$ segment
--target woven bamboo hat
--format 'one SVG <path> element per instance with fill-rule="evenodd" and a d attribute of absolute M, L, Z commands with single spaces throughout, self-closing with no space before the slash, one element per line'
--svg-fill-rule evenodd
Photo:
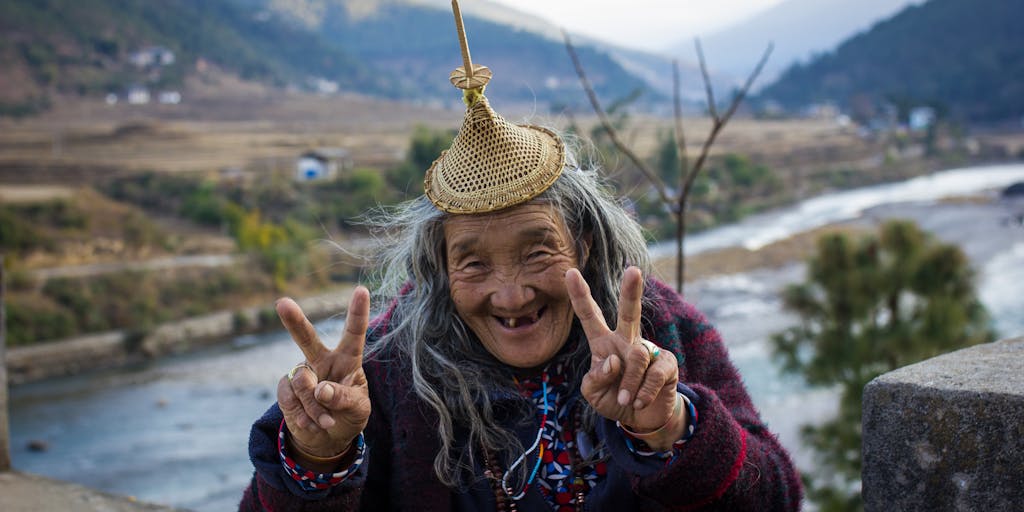
<path fill-rule="evenodd" d="M 452 5 L 458 31 L 464 65 L 451 73 L 450 80 L 456 87 L 463 90 L 464 100 L 468 107 L 462 126 L 449 149 L 445 150 L 426 172 L 424 183 L 425 194 L 437 208 L 448 213 L 465 214 L 492 212 L 527 202 L 546 190 L 561 174 L 565 161 L 565 147 L 557 135 L 543 127 L 510 123 L 491 108 L 483 92 L 491 77 L 491 72 L 486 66 L 474 65 L 471 60 L 457 0 L 453 0 Z"/>

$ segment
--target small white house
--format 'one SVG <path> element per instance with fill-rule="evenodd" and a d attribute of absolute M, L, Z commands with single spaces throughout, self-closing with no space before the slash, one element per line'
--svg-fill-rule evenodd
<path fill-rule="evenodd" d="M 140 85 L 134 85 L 129 87 L 126 93 L 127 102 L 132 105 L 141 105 L 148 104 L 151 98 L 148 88 Z"/>
<path fill-rule="evenodd" d="M 908 119 L 908 124 L 911 130 L 916 131 L 922 131 L 927 129 L 936 121 L 936 113 L 934 108 L 928 107 L 916 107 L 910 111 Z"/>
<path fill-rule="evenodd" d="M 150 46 L 137 51 L 129 55 L 129 61 L 138 68 L 146 68 L 152 66 L 169 66 L 175 62 L 175 54 L 170 50 L 161 46 Z"/>
<path fill-rule="evenodd" d="M 296 162 L 296 169 L 295 180 L 301 182 L 308 182 L 334 179 L 338 174 L 339 170 L 347 169 L 351 166 L 349 151 L 343 148 L 320 148 L 307 151 L 300 155 Z"/>
<path fill-rule="evenodd" d="M 182 99 L 180 92 L 176 91 L 163 91 L 159 93 L 158 99 L 159 103 L 169 105 L 176 105 L 181 103 Z"/>

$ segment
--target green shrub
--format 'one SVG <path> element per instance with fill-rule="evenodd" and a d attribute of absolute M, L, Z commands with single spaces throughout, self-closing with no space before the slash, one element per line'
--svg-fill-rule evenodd
<path fill-rule="evenodd" d="M 1 206 L 0 211 L 0 247 L 18 253 L 26 252 L 44 245 L 47 241 L 46 237 L 13 211 L 11 207 Z"/>
<path fill-rule="evenodd" d="M 73 316 L 65 310 L 49 302 L 43 301 L 24 302 L 10 299 L 6 304 L 7 334 L 7 346 L 14 346 L 28 345 L 37 342 L 62 338 L 74 335 L 79 331 Z"/>

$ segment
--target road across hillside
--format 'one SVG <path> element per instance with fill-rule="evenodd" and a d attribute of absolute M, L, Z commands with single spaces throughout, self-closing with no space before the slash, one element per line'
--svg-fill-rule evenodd
<path fill-rule="evenodd" d="M 31 270 L 30 274 L 38 283 L 55 278 L 77 278 L 126 271 L 142 271 L 165 270 L 179 268 L 208 267 L 215 267 L 226 266 L 238 262 L 242 257 L 237 255 L 215 254 L 197 255 L 178 256 L 134 262 L 118 262 L 56 267 Z"/>

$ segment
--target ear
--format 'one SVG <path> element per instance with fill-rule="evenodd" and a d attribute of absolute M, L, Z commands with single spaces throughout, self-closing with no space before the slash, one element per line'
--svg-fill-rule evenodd
<path fill-rule="evenodd" d="M 577 243 L 578 259 L 578 268 L 582 270 L 586 267 L 586 265 L 589 260 L 589 254 L 593 239 L 592 232 L 588 232 L 581 236 Z"/>

